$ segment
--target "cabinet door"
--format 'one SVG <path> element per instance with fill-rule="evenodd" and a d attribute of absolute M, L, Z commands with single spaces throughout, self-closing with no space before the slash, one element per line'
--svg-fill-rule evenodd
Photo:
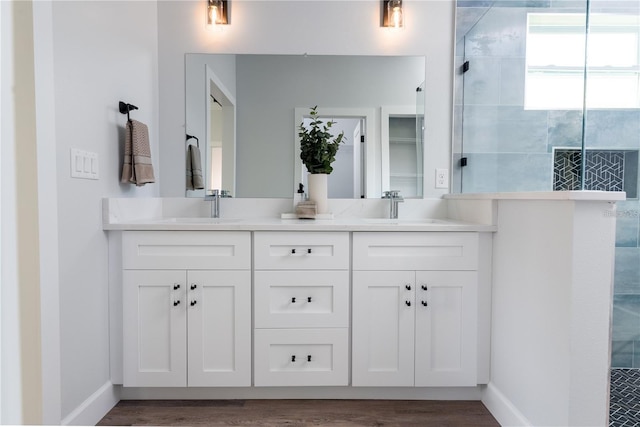
<path fill-rule="evenodd" d="M 188 386 L 251 386 L 251 271 L 188 271 L 188 297 L 187 301 L 188 321 Z"/>
<path fill-rule="evenodd" d="M 186 296 L 185 283 L 186 275 L 184 271 L 154 271 L 124 270 L 123 275 L 123 385 L 135 387 L 157 386 L 168 387 L 179 387 L 186 386 L 186 319 L 185 300 Z"/>
<path fill-rule="evenodd" d="M 352 386 L 414 386 L 414 292 L 415 273 L 406 271 L 354 271 L 353 278 L 352 361 Z"/>
<path fill-rule="evenodd" d="M 415 358 L 416 386 L 475 386 L 477 382 L 477 272 L 436 271 L 416 272 L 416 354 Z"/>

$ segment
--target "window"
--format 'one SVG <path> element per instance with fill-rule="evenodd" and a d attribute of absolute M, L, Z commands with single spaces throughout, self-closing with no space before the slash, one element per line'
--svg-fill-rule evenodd
<path fill-rule="evenodd" d="M 583 109 L 585 51 L 585 14 L 550 14 L 532 13 L 528 15 L 525 88 L 525 109 Z M 590 30 L 587 60 L 587 108 L 640 108 L 640 16 L 605 14 L 592 14 L 590 18 Z"/>

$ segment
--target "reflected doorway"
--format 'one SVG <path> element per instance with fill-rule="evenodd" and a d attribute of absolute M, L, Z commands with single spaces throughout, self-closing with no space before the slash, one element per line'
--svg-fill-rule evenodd
<path fill-rule="evenodd" d="M 365 178 L 364 149 L 366 130 L 366 117 L 334 117 L 318 116 L 324 122 L 334 121 L 329 133 L 336 136 L 344 132 L 343 142 L 337 152 L 335 160 L 332 164 L 333 172 L 328 175 L 328 197 L 332 199 L 365 198 Z M 302 180 L 303 186 L 307 189 L 307 172 L 305 168 Z M 311 119 L 307 117 L 302 120 L 305 127 L 310 127 Z"/>

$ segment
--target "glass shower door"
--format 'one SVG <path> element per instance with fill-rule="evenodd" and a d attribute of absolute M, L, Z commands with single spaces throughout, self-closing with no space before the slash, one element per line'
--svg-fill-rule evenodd
<path fill-rule="evenodd" d="M 557 148 L 582 148 L 582 114 L 586 25 L 586 2 L 559 3 L 554 7 L 548 2 L 496 2 L 488 7 L 458 7 L 458 15 L 466 16 L 469 28 L 465 33 L 458 36 L 456 58 L 453 162 L 454 176 L 454 191 L 471 192 L 551 191 L 554 187 L 554 153 Z"/>

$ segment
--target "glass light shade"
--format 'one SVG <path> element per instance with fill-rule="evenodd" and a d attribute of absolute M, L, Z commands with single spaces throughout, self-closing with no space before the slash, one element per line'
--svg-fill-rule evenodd
<path fill-rule="evenodd" d="M 383 21 L 383 26 L 395 28 L 399 28 L 403 27 L 403 8 L 401 0 L 385 0 L 386 7 L 384 10 L 385 15 Z"/>
<path fill-rule="evenodd" d="M 206 25 L 207 29 L 212 29 L 218 25 L 223 25 L 228 23 L 225 9 L 224 1 L 220 0 L 207 0 L 207 16 Z"/>

